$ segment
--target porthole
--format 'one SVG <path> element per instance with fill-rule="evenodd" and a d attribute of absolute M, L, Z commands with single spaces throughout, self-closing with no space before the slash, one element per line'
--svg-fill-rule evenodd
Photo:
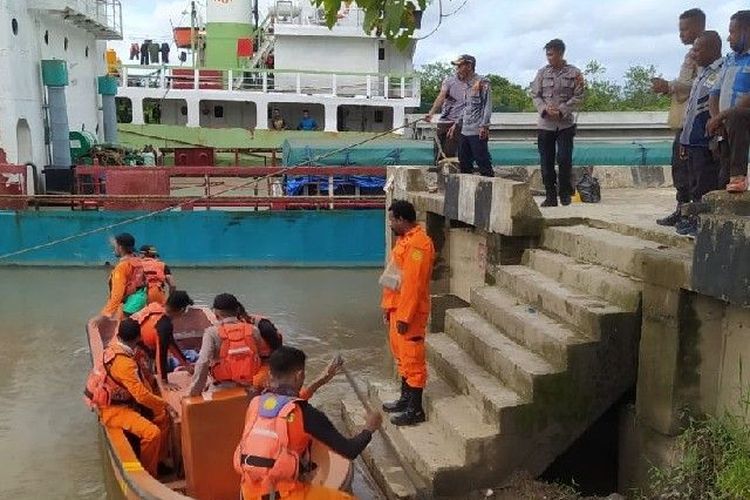
<path fill-rule="evenodd" d="M 18 33 L 18 22 L 14 17 L 11 22 L 12 32 L 15 35 L 19 34 Z"/>
<path fill-rule="evenodd" d="M 44 41 L 46 45 L 49 45 L 49 32 L 47 29 L 44 34 Z"/>
<path fill-rule="evenodd" d="M 67 37 L 65 37 L 64 40 L 64 50 L 68 51 L 69 42 Z"/>

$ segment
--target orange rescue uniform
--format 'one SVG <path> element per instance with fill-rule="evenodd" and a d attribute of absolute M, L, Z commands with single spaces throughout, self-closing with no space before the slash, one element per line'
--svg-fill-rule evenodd
<path fill-rule="evenodd" d="M 123 354 L 115 356 L 109 368 L 109 374 L 115 381 L 123 386 L 137 403 L 151 411 L 153 418 L 147 419 L 129 405 L 111 405 L 101 409 L 100 417 L 103 424 L 110 428 L 118 428 L 133 434 L 140 439 L 140 460 L 143 466 L 153 477 L 157 477 L 157 468 L 164 442 L 168 434 L 169 420 L 166 408 L 167 403 L 161 398 L 155 395 L 145 383 L 145 380 L 131 350 L 121 344 L 114 338 L 110 348 L 118 350 Z"/>
<path fill-rule="evenodd" d="M 167 299 L 167 295 L 164 288 L 167 281 L 167 268 L 164 262 L 156 258 L 150 257 L 142 257 L 142 262 L 147 282 L 148 303 L 154 303 L 165 304 Z"/>
<path fill-rule="evenodd" d="M 123 304 L 126 299 L 126 292 L 127 286 L 134 268 L 134 261 L 138 258 L 129 254 L 129 256 L 121 257 L 111 273 L 109 281 L 110 289 L 109 299 L 100 313 L 105 316 L 115 316 L 119 319 L 122 318 L 122 308 Z"/>
<path fill-rule="evenodd" d="M 390 254 L 390 260 L 401 272 L 400 286 L 398 291 L 384 286 L 381 305 L 388 320 L 389 330 L 389 344 L 400 374 L 411 388 L 424 388 L 427 380 L 427 371 L 425 355 L 425 342 L 426 328 L 430 311 L 430 291 L 429 287 L 435 254 L 433 243 L 422 227 L 417 225 L 404 235 L 398 237 L 395 245 Z M 397 327 L 398 321 L 408 324 L 407 331 L 402 334 L 398 333 Z"/>

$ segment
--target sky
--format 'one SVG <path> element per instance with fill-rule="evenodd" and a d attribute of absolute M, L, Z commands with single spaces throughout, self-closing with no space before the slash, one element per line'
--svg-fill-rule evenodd
<path fill-rule="evenodd" d="M 708 28 L 717 30 L 725 41 L 730 15 L 743 8 L 750 8 L 747 3 L 739 0 L 688 1 L 672 0 L 467 0 L 432 0 L 424 16 L 422 34 L 426 35 L 438 25 L 440 1 L 444 17 L 436 32 L 418 43 L 414 59 L 415 65 L 438 61 L 449 61 L 459 54 L 467 53 L 477 57 L 477 72 L 499 74 L 525 86 L 532 80 L 538 68 L 545 64 L 542 47 L 551 38 L 561 38 L 567 43 L 567 61 L 582 68 L 591 60 L 597 60 L 607 68 L 607 77 L 619 81 L 629 66 L 653 64 L 661 74 L 668 78 L 675 76 L 686 50 L 679 40 L 677 28 L 678 15 L 687 8 L 700 7 L 707 13 Z M 189 0 L 123 0 L 123 20 L 125 40 L 111 44 L 125 62 L 129 43 L 147 38 L 169 41 L 172 25 L 189 24 Z M 260 0 L 262 19 L 270 0 Z M 209 0 L 198 0 L 199 6 Z M 725 42 L 724 52 L 730 50 Z"/>

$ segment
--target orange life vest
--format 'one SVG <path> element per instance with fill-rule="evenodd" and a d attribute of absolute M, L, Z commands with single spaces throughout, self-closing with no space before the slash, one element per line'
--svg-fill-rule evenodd
<path fill-rule="evenodd" d="M 260 332 L 257 327 L 260 321 L 264 319 L 270 321 L 270 319 L 264 316 L 256 314 L 248 314 L 245 319 L 252 325 L 256 326 L 256 341 L 258 348 L 258 354 L 261 360 L 266 360 L 270 356 L 272 352 L 270 347 L 262 337 L 261 338 Z M 283 344 L 283 336 L 277 329 L 278 336 Z"/>
<path fill-rule="evenodd" d="M 304 431 L 302 412 L 297 402 L 301 399 L 294 397 L 267 392 L 252 399 L 247 412 L 244 431 L 234 455 L 234 468 L 242 477 L 242 482 L 247 485 L 253 485 L 263 492 L 278 491 L 282 496 L 299 484 L 301 474 L 307 470 L 310 464 L 309 450 L 312 438 Z"/>
<path fill-rule="evenodd" d="M 149 287 L 155 287 L 162 288 L 166 280 L 166 273 L 165 271 L 166 267 L 165 263 L 155 258 L 147 257 L 143 257 L 141 260 L 146 280 Z"/>
<path fill-rule="evenodd" d="M 147 284 L 141 259 L 134 256 L 129 256 L 127 258 L 131 266 L 131 270 L 126 283 L 124 298 L 125 299 L 140 289 L 146 286 Z"/>
<path fill-rule="evenodd" d="M 223 323 L 218 325 L 218 332 L 221 342 L 218 359 L 211 368 L 211 374 L 215 381 L 232 381 L 252 386 L 252 381 L 260 366 L 260 360 L 255 335 L 258 329 L 246 322 L 237 322 L 235 323 Z"/>
<path fill-rule="evenodd" d="M 145 346 L 153 352 L 156 352 L 158 344 L 158 333 L 156 329 L 156 324 L 165 313 L 165 307 L 158 303 L 152 302 L 136 313 L 130 316 L 141 325 L 141 340 Z"/>
<path fill-rule="evenodd" d="M 109 368 L 114 360 L 118 356 L 123 356 L 132 357 L 118 342 L 112 341 L 108 347 L 104 350 L 101 360 L 96 360 L 93 367 L 88 376 L 84 393 L 84 400 L 91 408 L 100 410 L 112 405 L 123 404 L 129 404 L 133 401 L 133 397 L 125 387 L 110 375 Z"/>

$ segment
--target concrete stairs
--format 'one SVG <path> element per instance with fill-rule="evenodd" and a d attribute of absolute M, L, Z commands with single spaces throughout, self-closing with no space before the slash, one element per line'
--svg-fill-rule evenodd
<path fill-rule="evenodd" d="M 409 478 L 416 496 L 463 498 L 471 491 L 500 484 L 515 470 L 522 469 L 538 475 L 634 384 L 640 331 L 641 284 L 638 279 L 643 273 L 638 250 L 660 248 L 658 243 L 606 230 L 584 226 L 546 227 L 538 248 L 525 250 L 521 264 L 496 267 L 493 284 L 471 290 L 470 307 L 447 310 L 444 332 L 428 334 L 426 342 L 430 376 L 424 399 L 428 422 L 415 427 L 395 427 L 386 421 L 381 435 L 390 461 L 398 456 L 404 476 Z M 396 384 L 368 381 L 368 395 L 374 407 L 398 397 Z M 345 402 L 341 409 L 348 422 L 360 406 Z M 381 484 L 389 498 L 403 498 L 396 496 L 385 479 Z"/>

